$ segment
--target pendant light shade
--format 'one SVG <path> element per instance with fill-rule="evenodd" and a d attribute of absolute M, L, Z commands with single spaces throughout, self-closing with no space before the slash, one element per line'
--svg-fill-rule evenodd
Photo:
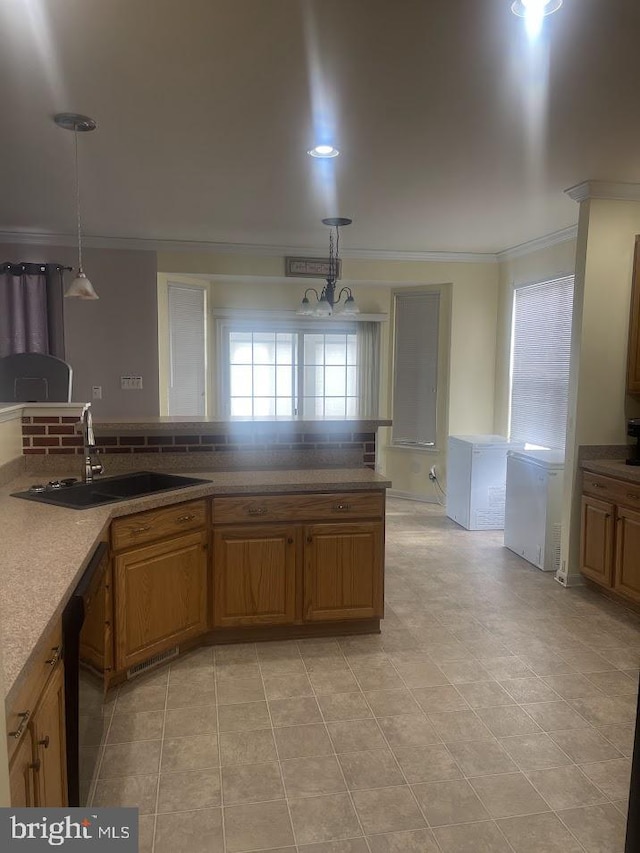
<path fill-rule="evenodd" d="M 328 273 L 325 286 L 319 295 L 315 288 L 307 288 L 301 303 L 296 313 L 301 316 L 306 316 L 320 318 L 326 318 L 338 313 L 344 316 L 354 316 L 361 312 L 349 286 L 343 286 L 338 293 L 336 285 L 339 275 L 340 266 L 339 251 L 339 228 L 351 224 L 352 219 L 341 217 L 322 219 L 322 223 L 335 230 L 335 243 L 334 239 L 334 231 L 330 230 Z M 315 295 L 315 302 L 310 301 L 309 296 L 310 292 Z M 345 301 L 341 302 L 344 295 Z"/>
<path fill-rule="evenodd" d="M 66 130 L 74 132 L 75 171 L 76 193 L 76 204 L 78 243 L 78 273 L 65 292 L 65 297 L 76 298 L 86 300 L 97 300 L 99 297 L 83 270 L 82 261 L 82 235 L 80 197 L 80 184 L 78 162 L 78 149 L 77 138 L 79 132 L 87 132 L 95 130 L 96 122 L 92 118 L 80 114 L 68 113 L 61 113 L 54 117 L 55 124 Z"/>

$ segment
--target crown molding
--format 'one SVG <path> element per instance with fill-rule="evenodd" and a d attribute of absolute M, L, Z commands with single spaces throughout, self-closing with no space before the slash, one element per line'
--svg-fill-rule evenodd
<path fill-rule="evenodd" d="M 632 201 L 640 201 L 640 184 L 636 183 L 613 182 L 607 181 L 587 180 L 565 190 L 565 193 L 572 199 L 577 202 L 581 202 L 589 199 L 598 199 Z"/>
<path fill-rule="evenodd" d="M 234 254 L 270 257 L 301 256 L 318 255 L 318 247 L 298 247 L 237 243 L 220 243 L 205 241 L 159 240 L 155 239 L 99 236 L 83 234 L 83 247 L 88 248 L 130 250 L 160 252 L 198 252 L 216 254 Z M 340 257 L 367 260 L 411 261 L 478 263 L 496 263 L 498 256 L 494 253 L 469 252 L 369 250 L 365 249 L 343 249 Z M 66 234 L 0 231 L 0 242 L 11 243 L 19 245 L 77 246 L 77 236 Z"/>
<path fill-rule="evenodd" d="M 568 242 L 577 238 L 577 225 L 560 230 L 547 235 L 515 246 L 504 250 L 497 253 L 497 259 L 500 263 L 519 258 L 544 249 L 563 243 Z"/>

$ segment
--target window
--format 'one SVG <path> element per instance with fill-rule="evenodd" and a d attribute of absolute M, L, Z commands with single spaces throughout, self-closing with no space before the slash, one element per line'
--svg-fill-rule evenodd
<path fill-rule="evenodd" d="M 510 439 L 536 446 L 563 449 L 565 445 L 567 415 L 573 292 L 573 276 L 517 288 L 514 295 L 511 358 Z"/>
<path fill-rule="evenodd" d="M 413 447 L 433 447 L 436 443 L 436 420 L 438 357 L 438 337 L 440 294 L 435 291 L 423 292 L 398 293 L 395 297 L 393 416 L 392 444 Z"/>
<path fill-rule="evenodd" d="M 358 364 L 360 326 L 378 326 L 374 324 L 353 323 L 320 327 L 315 323 L 309 327 L 284 323 L 280 324 L 243 321 L 222 323 L 220 333 L 223 371 L 221 400 L 223 413 L 230 416 L 265 417 L 301 415 L 305 417 L 354 417 L 361 413 L 364 383 L 371 383 L 371 375 L 377 390 L 377 372 L 371 364 Z"/>
<path fill-rule="evenodd" d="M 206 290 L 201 287 L 170 283 L 167 288 L 168 300 L 169 335 L 169 360 L 168 415 L 204 416 L 206 412 Z"/>

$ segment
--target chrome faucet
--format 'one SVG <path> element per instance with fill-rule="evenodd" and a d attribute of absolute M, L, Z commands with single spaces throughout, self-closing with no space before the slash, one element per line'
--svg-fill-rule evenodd
<path fill-rule="evenodd" d="M 104 470 L 102 463 L 92 461 L 92 453 L 96 452 L 95 439 L 92 423 L 91 402 L 84 404 L 80 416 L 80 422 L 82 426 L 84 466 L 83 479 L 85 483 L 89 483 L 93 481 L 94 475 L 103 474 Z"/>

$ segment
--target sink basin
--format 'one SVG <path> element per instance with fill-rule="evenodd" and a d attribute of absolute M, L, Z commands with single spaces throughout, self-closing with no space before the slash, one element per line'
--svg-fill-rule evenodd
<path fill-rule="evenodd" d="M 40 492 L 25 491 L 11 494 L 15 497 L 61 506 L 66 508 L 83 509 L 128 499 L 210 482 L 204 479 L 157 472 L 137 472 L 128 474 L 105 478 L 98 478 L 90 483 L 77 483 Z"/>

